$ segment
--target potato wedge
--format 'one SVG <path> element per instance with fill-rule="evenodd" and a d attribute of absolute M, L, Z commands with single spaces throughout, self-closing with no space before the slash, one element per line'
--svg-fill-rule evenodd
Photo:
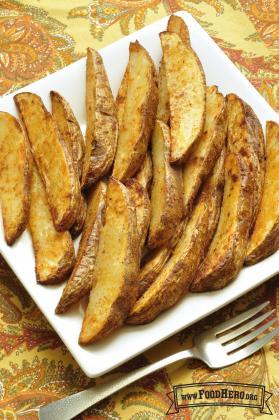
<path fill-rule="evenodd" d="M 225 143 L 227 127 L 226 108 L 225 100 L 222 94 L 218 92 L 217 86 L 211 86 L 206 88 L 206 112 L 205 123 L 202 136 L 195 142 L 190 157 L 184 165 L 183 170 L 184 207 L 186 215 L 190 213 L 193 205 L 193 202 L 202 184 L 208 175 L 212 170 Z"/>
<path fill-rule="evenodd" d="M 35 266 L 37 281 L 43 284 L 51 284 L 63 281 L 71 271 L 74 265 L 75 257 L 73 242 L 69 231 L 59 232 L 55 229 L 49 207 L 45 188 L 35 164 L 33 162 L 32 169 L 31 192 L 31 201 L 29 223 L 29 229 L 31 234 L 35 257 Z"/>
<path fill-rule="evenodd" d="M 122 102 L 122 110 L 118 109 L 119 129 L 118 143 L 113 171 L 113 176 L 119 180 L 124 181 L 134 175 L 139 169 L 144 160 L 154 123 L 158 100 L 158 92 L 155 67 L 153 62 L 146 50 L 137 42 L 130 44 L 130 55 L 128 65 L 120 88 L 120 92 L 118 96 L 118 106 L 121 101 L 119 98 L 125 98 Z"/>
<path fill-rule="evenodd" d="M 181 169 L 172 167 L 169 163 L 170 149 L 170 139 L 168 126 L 157 119 L 152 139 L 153 180 L 151 194 L 151 217 L 148 241 L 148 247 L 152 249 L 160 247 L 168 243 L 174 231 L 181 220 L 183 215 L 183 209 L 182 176 Z"/>
<path fill-rule="evenodd" d="M 248 178 L 250 182 L 250 186 L 253 212 L 252 213 L 250 223 L 250 232 L 254 225 L 257 215 L 262 196 L 263 182 L 263 176 L 258 156 L 259 142 L 249 122 L 246 105 L 236 94 L 230 94 L 226 96 L 228 119 L 228 131 L 227 138 L 228 148 L 231 152 L 242 155 L 248 169 Z"/>
<path fill-rule="evenodd" d="M 198 265 L 203 254 L 204 241 L 205 241 L 208 228 L 208 212 L 206 204 L 201 200 L 195 208 L 186 227 L 171 256 L 154 282 L 138 300 L 133 307 L 126 321 L 129 324 L 142 324 L 150 322 L 162 312 L 172 306 L 186 293 L 196 271 Z"/>
<path fill-rule="evenodd" d="M 137 297 L 138 289 L 139 251 L 138 236 L 136 222 L 136 212 L 128 189 L 116 179 L 111 178 L 108 185 L 107 196 L 107 205 L 105 215 L 105 223 L 101 231 L 100 237 L 99 248 L 96 259 L 93 277 L 93 284 L 88 305 L 85 314 L 79 340 L 79 344 L 87 344 L 102 338 L 121 325 L 128 314 Z"/>
<path fill-rule="evenodd" d="M 70 232 L 73 238 L 75 238 L 81 234 L 86 218 L 87 212 L 87 203 L 83 195 L 84 194 L 80 194 L 79 199 L 80 200 L 78 213 L 77 214 L 76 219 L 70 230 Z"/>
<path fill-rule="evenodd" d="M 168 32 L 174 32 L 178 34 L 182 40 L 186 45 L 190 46 L 190 37 L 189 32 L 187 26 L 184 21 L 181 17 L 175 15 L 171 15 L 168 22 L 167 29 Z"/>
<path fill-rule="evenodd" d="M 46 109 L 40 97 L 33 93 L 25 93 L 16 94 L 14 98 L 26 130 L 31 145 L 31 149 L 41 177 L 46 189 L 47 197 L 55 228 L 60 231 L 69 229 L 74 224 L 79 207 L 79 183 L 74 168 L 73 161 L 66 145 L 61 137 L 56 124 L 52 116 Z"/>
<path fill-rule="evenodd" d="M 79 246 L 76 262 L 72 273 L 64 289 L 61 297 L 56 309 L 56 313 L 59 314 L 66 312 L 71 306 L 77 302 L 84 296 L 89 293 L 92 287 L 92 280 L 96 257 L 98 251 L 100 231 L 104 223 L 104 216 L 106 204 L 106 191 L 107 187 L 105 183 L 100 181 L 89 194 L 88 201 L 88 210 L 84 229 Z"/>
<path fill-rule="evenodd" d="M 224 193 L 218 227 L 210 246 L 208 252 L 200 266 L 191 287 L 191 292 L 201 292 L 221 289 L 234 279 L 240 271 L 244 261 L 248 239 L 252 209 L 251 206 L 251 191 L 249 187 L 250 182 L 249 177 L 249 170 L 242 156 L 231 153 L 227 154 L 225 164 L 225 182 Z"/>
<path fill-rule="evenodd" d="M 153 173 L 152 160 L 149 151 L 148 151 L 142 164 L 138 172 L 136 173 L 135 178 L 142 186 L 148 193 L 150 196 L 150 190 Z"/>
<path fill-rule="evenodd" d="M 190 46 L 185 45 L 179 35 L 173 32 L 162 32 L 160 36 L 163 52 L 163 60 L 165 65 L 167 80 L 167 86 L 169 94 L 170 108 L 171 141 L 170 162 L 184 162 L 189 155 L 189 151 L 202 132 L 204 123 L 206 98 L 205 91 L 205 76 L 200 62 L 197 56 Z"/>
<path fill-rule="evenodd" d="M 28 221 L 30 206 L 30 183 L 31 179 L 30 162 L 31 157 L 28 142 L 26 136 L 16 118 L 9 114 L 4 112 L 0 112 L 0 197 L 4 230 L 5 239 L 8 245 L 12 245 L 25 229 Z"/>
<path fill-rule="evenodd" d="M 268 120 L 266 128 L 266 145 L 267 151 L 266 170 L 263 194 L 260 208 L 252 235 L 249 242 L 245 263 L 247 265 L 251 265 L 256 263 L 267 257 L 279 249 L 279 163 L 279 124 Z"/>
<path fill-rule="evenodd" d="M 109 172 L 113 163 L 117 144 L 118 128 L 116 113 L 116 107 L 103 62 L 102 58 L 98 52 L 88 47 L 87 52 L 86 75 L 86 114 L 87 118 L 86 139 L 86 143 L 82 179 L 82 188 L 87 188 Z"/>
<path fill-rule="evenodd" d="M 136 209 L 137 228 L 139 237 L 140 250 L 140 254 L 142 254 L 150 222 L 151 211 L 150 200 L 147 192 L 142 186 L 136 179 L 129 179 L 125 184 L 128 189 L 130 193 Z"/>
<path fill-rule="evenodd" d="M 78 122 L 68 102 L 58 92 L 52 91 L 50 93 L 52 108 L 52 114 L 57 124 L 59 130 L 64 141 L 67 145 L 73 160 L 75 170 L 79 179 L 81 179 L 84 152 L 85 150 L 85 146 L 82 133 Z"/>

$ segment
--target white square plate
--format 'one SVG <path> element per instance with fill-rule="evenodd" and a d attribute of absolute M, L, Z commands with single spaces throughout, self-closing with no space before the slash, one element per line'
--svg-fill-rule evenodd
<path fill-rule="evenodd" d="M 81 368 L 90 377 L 96 377 L 114 368 L 175 333 L 222 307 L 267 280 L 278 272 L 278 253 L 253 266 L 243 269 L 237 279 L 223 290 L 210 293 L 188 295 L 173 308 L 164 313 L 150 324 L 141 326 L 124 326 L 106 339 L 86 347 L 79 346 L 78 340 L 82 319 L 82 305 L 78 305 L 65 315 L 57 316 L 54 312 L 64 285 L 52 286 L 43 286 L 36 283 L 34 264 L 34 256 L 29 232 L 24 232 L 21 238 L 11 247 L 7 246 L 4 240 L 2 222 L 0 221 L 0 251 L 23 285 L 66 345 Z M 178 13 L 188 25 L 192 44 L 203 65 L 208 86 L 215 83 L 223 94 L 234 92 L 252 106 L 264 127 L 267 119 L 278 121 L 278 116 L 262 97 L 193 18 L 185 12 Z M 50 110 L 49 90 L 57 90 L 70 102 L 84 132 L 85 129 L 85 59 L 81 59 L 65 68 L 20 90 L 34 92 L 40 95 Z M 100 51 L 103 58 L 114 94 L 116 94 L 128 60 L 128 48 L 130 41 L 137 40 L 149 51 L 157 66 L 161 57 L 161 48 L 158 34 L 166 29 L 168 17 L 159 21 L 112 44 Z M 0 109 L 18 116 L 13 99 L 14 93 L 0 99 Z"/>

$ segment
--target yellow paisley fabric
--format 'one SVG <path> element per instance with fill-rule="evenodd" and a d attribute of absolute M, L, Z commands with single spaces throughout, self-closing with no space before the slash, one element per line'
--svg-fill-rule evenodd
<path fill-rule="evenodd" d="M 91 0 L 30 0 L 26 1 L 0 0 L 0 94 L 6 94 L 61 68 L 83 56 L 88 45 L 98 49 L 177 10 L 186 10 L 192 14 L 275 109 L 279 111 L 279 0 L 147 0 L 111 0 L 107 1 Z M 76 392 L 96 383 L 83 374 L 63 344 L 5 263 L 1 259 L 0 264 L 0 420 L 27 420 L 36 419 L 39 406 Z M 261 350 L 247 360 L 225 369 L 211 370 L 198 361 L 192 361 L 179 367 L 175 366 L 145 378 L 92 408 L 79 417 L 85 419 L 126 419 L 137 420 L 160 419 L 229 420 L 240 419 L 273 418 L 255 409 L 237 407 L 199 407 L 183 409 L 177 414 L 165 415 L 171 403 L 167 396 L 174 385 L 213 381 L 251 383 L 266 386 L 266 390 L 273 394 L 268 403 L 275 419 L 279 417 L 279 336 Z M 240 312 L 246 308 L 268 300 L 278 317 L 279 305 L 279 295 L 278 278 L 274 278 L 232 304 L 119 368 L 106 377 L 131 370 L 169 354 L 190 346 L 192 335 Z"/>

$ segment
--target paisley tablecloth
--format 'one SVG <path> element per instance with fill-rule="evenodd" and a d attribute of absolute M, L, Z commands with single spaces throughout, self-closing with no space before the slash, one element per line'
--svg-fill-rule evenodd
<path fill-rule="evenodd" d="M 191 13 L 274 108 L 279 111 L 279 0 L 164 0 L 126 0 L 91 1 L 87 0 L 30 0 L 26 1 L 0 0 L 0 94 L 7 94 L 84 56 L 86 47 L 90 45 L 98 49 L 174 11 L 183 9 Z M 38 407 L 80 390 L 95 382 L 84 375 L 51 327 L 5 263 L 0 261 L 0 419 L 14 419 L 29 420 L 37 418 Z M 279 336 L 261 350 L 247 360 L 230 367 L 219 370 L 211 370 L 198 361 L 191 361 L 181 367 L 161 371 L 144 379 L 92 408 L 80 418 L 88 419 L 129 419 L 133 420 L 164 419 L 171 402 L 167 396 L 174 385 L 214 381 L 221 382 L 242 382 L 264 385 L 272 395 L 268 403 L 275 419 L 279 417 Z M 259 303 L 270 300 L 270 307 L 279 310 L 279 295 L 278 278 L 274 278 L 224 309 L 133 360 L 106 376 L 128 371 L 173 352 L 190 346 L 192 334 Z M 179 413 L 169 415 L 168 419 L 222 420 L 270 418 L 269 414 L 261 414 L 257 409 L 236 407 L 211 407 L 182 408 Z"/>

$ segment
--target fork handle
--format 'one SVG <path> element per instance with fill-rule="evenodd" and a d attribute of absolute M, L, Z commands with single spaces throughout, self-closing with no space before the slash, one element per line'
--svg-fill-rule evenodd
<path fill-rule="evenodd" d="M 146 376 L 175 362 L 190 358 L 198 358 L 194 347 L 191 349 L 176 353 L 152 364 L 145 366 L 111 381 L 107 383 L 100 384 L 77 393 L 65 398 L 49 404 L 40 408 L 39 411 L 39 420 L 69 420 L 76 416 L 88 408 L 132 383 Z"/>

